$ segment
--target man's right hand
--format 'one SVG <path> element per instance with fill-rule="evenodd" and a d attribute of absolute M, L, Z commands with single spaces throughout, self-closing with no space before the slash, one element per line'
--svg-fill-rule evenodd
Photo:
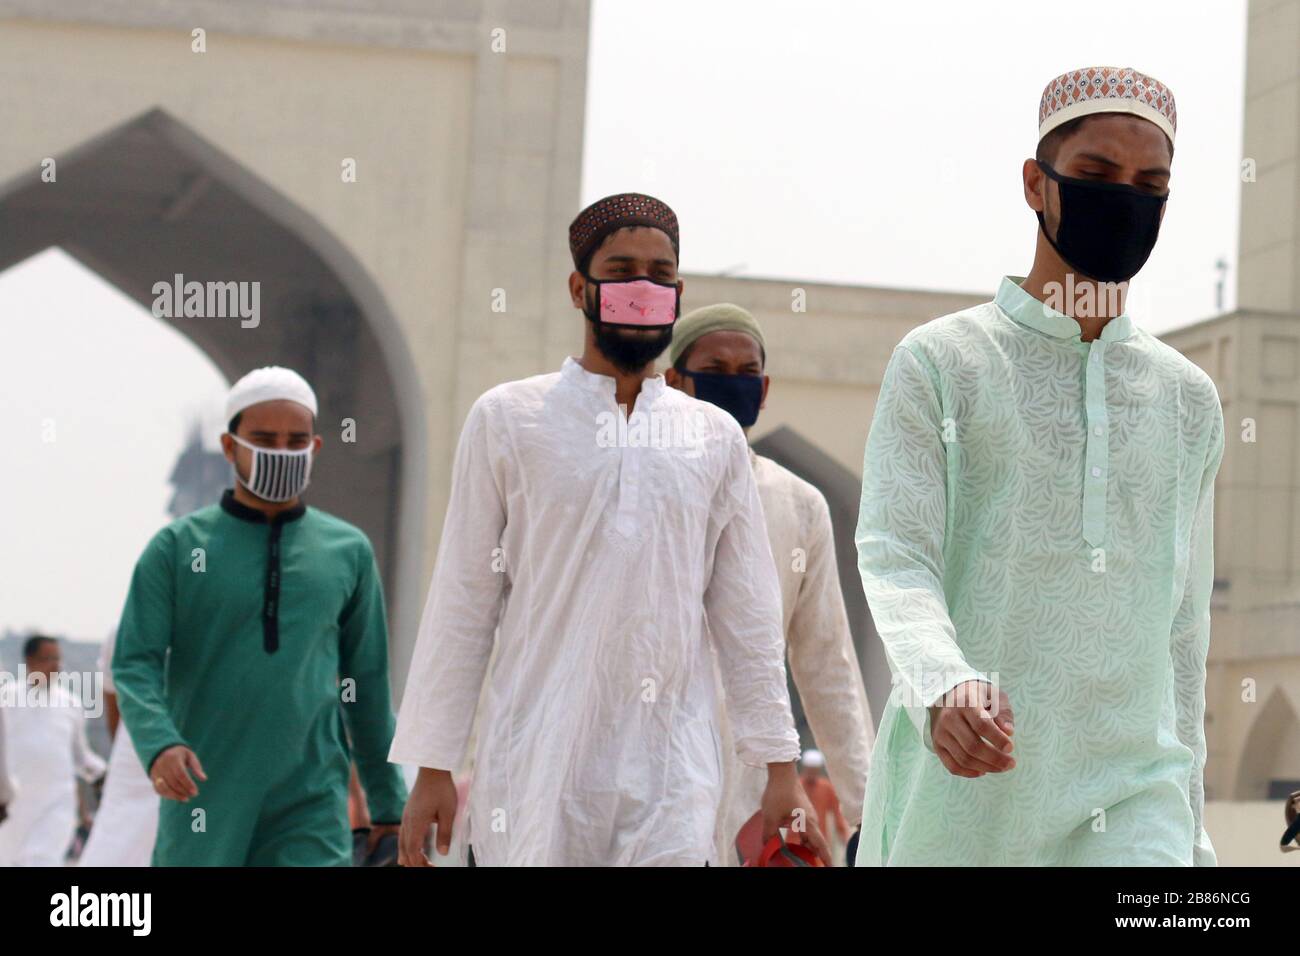
<path fill-rule="evenodd" d="M 449 771 L 427 768 L 421 768 L 404 810 L 400 833 L 398 862 L 400 866 L 424 867 L 433 866 L 425 851 L 430 830 L 436 823 L 437 829 L 437 852 L 442 855 L 449 853 L 453 824 L 458 802 L 454 781 Z"/>
<path fill-rule="evenodd" d="M 161 797 L 184 803 L 199 793 L 195 778 L 206 782 L 207 778 L 197 757 L 193 751 L 182 745 L 176 745 L 165 749 L 155 760 L 149 772 L 156 791 Z"/>
<path fill-rule="evenodd" d="M 935 752 L 949 772 L 960 777 L 977 778 L 987 773 L 1003 772 L 1014 768 L 1016 764 L 1011 755 L 1014 717 L 1006 693 L 999 689 L 996 713 L 992 709 L 993 685 L 982 681 L 967 681 L 951 689 L 942 700 L 929 708 L 931 736 Z"/>

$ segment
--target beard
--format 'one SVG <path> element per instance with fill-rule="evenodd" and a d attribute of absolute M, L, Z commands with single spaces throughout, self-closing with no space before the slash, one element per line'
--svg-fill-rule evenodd
<path fill-rule="evenodd" d="M 611 328 L 600 323 L 594 323 L 594 341 L 599 352 L 619 370 L 627 374 L 637 374 L 666 350 L 671 342 L 672 332 L 671 326 L 655 330 L 646 330 Z"/>
<path fill-rule="evenodd" d="M 598 312 L 593 313 L 589 297 L 586 316 L 591 321 L 596 348 L 617 370 L 630 375 L 640 372 L 667 349 L 671 341 L 673 327 L 669 325 L 658 329 L 632 329 L 610 326 L 599 321 Z"/>

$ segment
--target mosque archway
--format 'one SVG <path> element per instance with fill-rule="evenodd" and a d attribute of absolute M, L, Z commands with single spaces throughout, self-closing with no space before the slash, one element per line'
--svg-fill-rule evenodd
<path fill-rule="evenodd" d="M 255 367 L 277 363 L 298 369 L 316 387 L 321 409 L 318 429 L 325 437 L 323 456 L 313 478 L 310 502 L 360 527 L 370 538 L 382 571 L 393 628 L 413 627 L 419 613 L 426 431 L 417 376 L 403 336 L 378 287 L 344 246 L 312 216 L 203 137 L 160 110 L 152 110 L 56 157 L 54 181 L 44 181 L 40 168 L 0 188 L 0 271 L 51 246 L 58 246 L 148 309 L 156 302 L 155 284 L 180 277 L 202 283 L 258 282 L 258 321 L 232 316 L 179 316 L 165 319 L 203 350 L 230 381 Z M 105 356 L 134 378 L 148 375 L 148 364 L 135 356 Z M 353 441 L 344 441 L 343 419 L 354 421 Z"/>
<path fill-rule="evenodd" d="M 1300 718 L 1282 686 L 1276 686 L 1258 712 L 1246 736 L 1239 764 L 1233 800 L 1260 800 L 1279 799 L 1284 795 L 1274 791 L 1287 788 L 1281 785 L 1284 780 L 1291 787 L 1300 776 L 1300 759 L 1292 748 L 1300 737 Z"/>

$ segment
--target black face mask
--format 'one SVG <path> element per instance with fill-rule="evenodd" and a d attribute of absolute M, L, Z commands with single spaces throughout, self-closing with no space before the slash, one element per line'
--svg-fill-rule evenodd
<path fill-rule="evenodd" d="M 1062 176 L 1041 160 L 1038 164 L 1046 176 L 1058 182 L 1060 216 L 1055 241 L 1048 233 L 1042 211 L 1037 214 L 1043 234 L 1065 262 L 1086 277 L 1105 282 L 1122 282 L 1131 279 L 1145 264 L 1157 240 L 1162 208 L 1169 194 L 1155 195 L 1130 186 Z"/>
<path fill-rule="evenodd" d="M 681 374 L 690 377 L 694 383 L 694 397 L 720 407 L 727 411 L 744 427 L 752 426 L 757 420 L 762 399 L 763 377 L 759 375 L 705 373 L 682 370 Z"/>

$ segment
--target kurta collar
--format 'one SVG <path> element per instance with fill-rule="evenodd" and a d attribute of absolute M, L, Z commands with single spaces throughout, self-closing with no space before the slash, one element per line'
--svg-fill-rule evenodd
<path fill-rule="evenodd" d="M 222 509 L 228 514 L 238 519 L 252 523 L 271 524 L 284 524 L 301 518 L 306 513 L 306 506 L 301 503 L 294 507 L 281 512 L 276 515 L 273 521 L 269 521 L 266 515 L 262 512 L 243 504 L 235 499 L 233 489 L 226 489 L 223 493 L 220 503 Z"/>
<path fill-rule="evenodd" d="M 1017 323 L 1053 337 L 1081 342 L 1082 330 L 1077 321 L 1050 307 L 1021 288 L 1025 277 L 1005 276 L 1002 281 L 994 301 L 997 306 Z M 1098 339 L 1108 342 L 1126 339 L 1132 332 L 1131 320 L 1126 311 L 1106 322 Z"/>
<path fill-rule="evenodd" d="M 612 397 L 616 394 L 616 381 L 614 377 L 592 372 L 586 369 L 572 356 L 565 356 L 561 371 L 562 379 L 580 388 L 595 392 L 603 392 Z M 639 396 L 653 399 L 659 396 L 666 386 L 664 375 L 661 373 L 643 380 Z"/>

